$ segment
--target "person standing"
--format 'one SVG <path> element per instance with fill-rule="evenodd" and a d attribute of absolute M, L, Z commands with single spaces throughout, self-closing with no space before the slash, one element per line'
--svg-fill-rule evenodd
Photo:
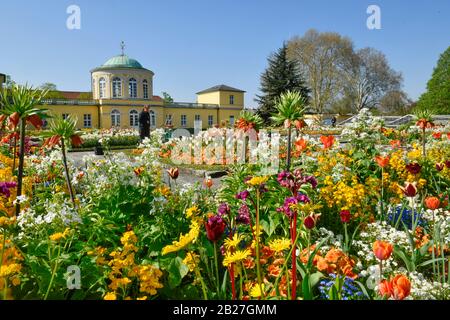
<path fill-rule="evenodd" d="M 144 106 L 143 110 L 142 111 L 139 116 L 139 125 L 140 137 L 141 141 L 150 136 L 150 117 L 149 110 L 148 106 Z"/>

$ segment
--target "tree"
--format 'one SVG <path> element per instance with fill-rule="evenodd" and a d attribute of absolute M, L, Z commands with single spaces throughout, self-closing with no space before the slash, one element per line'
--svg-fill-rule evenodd
<path fill-rule="evenodd" d="M 311 106 L 314 111 L 320 114 L 331 107 L 338 97 L 338 95 L 342 88 L 342 73 L 345 67 L 349 65 L 348 60 L 354 53 L 352 41 L 348 37 L 343 37 L 337 33 L 328 32 L 320 33 L 313 28 L 305 33 L 304 37 L 295 37 L 288 42 L 288 57 L 293 60 L 298 62 L 302 73 L 306 75 L 307 84 L 311 89 Z"/>
<path fill-rule="evenodd" d="M 288 129 L 287 144 L 287 157 L 286 170 L 289 171 L 290 169 L 291 155 L 291 136 L 292 126 L 295 120 L 302 120 L 305 109 L 305 99 L 300 92 L 294 91 L 288 91 L 281 94 L 277 101 L 276 108 L 276 113 L 272 117 L 273 122 L 278 125 L 284 124 L 284 127 Z"/>
<path fill-rule="evenodd" d="M 24 166 L 25 141 L 26 129 L 27 123 L 30 123 L 39 130 L 43 125 L 41 117 L 46 113 L 45 109 L 36 108 L 41 102 L 47 92 L 40 90 L 35 90 L 31 87 L 17 85 L 13 84 L 9 89 L 0 91 L 0 106 L 3 108 L 0 110 L 2 121 L 8 118 L 8 125 L 11 130 L 15 131 L 18 124 L 19 126 L 19 137 L 20 141 L 17 186 L 17 196 L 22 196 L 22 190 Z M 20 214 L 20 202 L 17 202 L 16 207 L 16 215 Z"/>
<path fill-rule="evenodd" d="M 166 92 L 162 92 L 163 98 L 164 103 L 167 104 L 172 104 L 174 101 L 170 94 Z"/>
<path fill-rule="evenodd" d="M 307 102 L 310 91 L 305 84 L 302 74 L 296 61 L 288 59 L 287 53 L 288 49 L 285 43 L 276 53 L 272 53 L 268 59 L 268 66 L 261 76 L 261 89 L 262 95 L 257 95 L 256 101 L 259 103 L 258 113 L 264 121 L 265 123 L 269 123 L 270 117 L 276 110 L 275 106 L 280 95 L 288 91 L 297 91 Z"/>
<path fill-rule="evenodd" d="M 450 47 L 448 47 L 446 51 L 442 53 L 433 72 L 431 79 L 427 82 L 427 91 L 419 98 L 418 105 L 418 109 L 432 109 L 435 114 L 450 114 Z"/>
<path fill-rule="evenodd" d="M 69 142 L 74 146 L 78 146 L 82 144 L 82 141 L 80 137 L 80 132 L 76 131 L 77 120 L 73 118 L 69 115 L 65 120 L 61 117 L 54 118 L 50 123 L 50 130 L 45 134 L 49 137 L 44 141 L 44 146 L 52 147 L 56 145 L 61 145 L 61 150 L 62 160 L 65 172 L 66 182 L 69 192 L 70 197 L 73 204 L 75 207 L 75 198 L 71 182 L 70 174 L 67 163 L 66 151 L 66 147 Z"/>
<path fill-rule="evenodd" d="M 382 113 L 388 115 L 405 115 L 411 113 L 414 105 L 412 100 L 410 100 L 405 92 L 401 90 L 395 90 L 387 93 L 380 99 L 380 103 L 379 108 Z"/>
<path fill-rule="evenodd" d="M 46 91 L 57 91 L 57 87 L 56 84 L 51 83 L 47 82 L 42 84 L 38 87 L 39 90 Z"/>
<path fill-rule="evenodd" d="M 352 103 L 351 108 L 354 113 L 358 113 L 362 108 L 374 108 L 379 105 L 381 98 L 391 91 L 399 91 L 401 86 L 402 78 L 401 74 L 396 72 L 390 68 L 388 61 L 383 53 L 373 48 L 364 48 L 359 50 L 348 58 L 345 62 L 349 64 L 344 67 L 342 74 L 344 75 L 343 80 L 343 95 L 350 98 Z"/>

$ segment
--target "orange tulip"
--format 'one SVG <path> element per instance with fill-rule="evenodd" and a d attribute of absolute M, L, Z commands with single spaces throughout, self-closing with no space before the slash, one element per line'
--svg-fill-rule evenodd
<path fill-rule="evenodd" d="M 324 146 L 324 149 L 327 149 L 334 145 L 334 136 L 330 135 L 332 136 L 321 136 L 320 139 Z"/>
<path fill-rule="evenodd" d="M 401 144 L 400 140 L 391 140 L 390 143 L 393 149 L 394 147 L 394 149 L 400 147 L 401 145 Z"/>
<path fill-rule="evenodd" d="M 213 184 L 213 180 L 211 178 L 208 178 L 204 179 L 203 183 L 207 188 L 211 188 Z"/>
<path fill-rule="evenodd" d="M 385 168 L 389 163 L 389 156 L 384 157 L 380 156 L 376 156 L 375 159 L 377 163 L 380 167 Z"/>
<path fill-rule="evenodd" d="M 440 132 L 435 132 L 432 134 L 433 138 L 438 139 L 438 140 L 441 139 L 442 133 Z"/>
<path fill-rule="evenodd" d="M 77 147 L 83 144 L 83 141 L 80 136 L 76 135 L 72 135 L 74 136 L 71 136 L 71 140 L 72 146 Z"/>
<path fill-rule="evenodd" d="M 8 119 L 9 123 L 8 126 L 10 130 L 11 130 L 15 129 L 20 120 L 20 116 L 18 112 L 14 112 L 14 113 L 10 115 Z"/>
<path fill-rule="evenodd" d="M 379 240 L 378 240 L 374 242 L 373 247 L 373 251 L 376 257 L 380 260 L 387 260 L 391 256 L 393 249 L 393 245 L 387 242 Z"/>
<path fill-rule="evenodd" d="M 411 284 L 408 278 L 404 275 L 397 275 L 391 280 L 392 294 L 395 300 L 402 300 L 407 297 L 410 293 L 411 289 Z"/>
<path fill-rule="evenodd" d="M 307 126 L 306 122 L 302 119 L 298 120 L 295 120 L 294 123 L 295 127 L 299 130 L 300 130 Z"/>
<path fill-rule="evenodd" d="M 427 197 L 424 202 L 425 202 L 426 207 L 431 210 L 435 210 L 439 208 L 440 206 L 440 202 L 439 198 L 435 197 Z"/>
<path fill-rule="evenodd" d="M 382 280 L 379 284 L 379 294 L 387 298 L 391 297 L 393 293 L 392 286 L 389 280 Z"/>
<path fill-rule="evenodd" d="M 301 138 L 297 140 L 294 143 L 295 149 L 300 152 L 301 152 L 307 148 L 307 141 L 305 139 Z"/>

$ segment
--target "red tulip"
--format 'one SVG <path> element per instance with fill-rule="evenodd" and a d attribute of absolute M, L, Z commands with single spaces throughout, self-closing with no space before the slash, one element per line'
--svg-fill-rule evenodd
<path fill-rule="evenodd" d="M 80 136 L 76 135 L 72 135 L 74 136 L 71 136 L 71 142 L 72 146 L 77 147 L 83 144 L 83 141 Z"/>
<path fill-rule="evenodd" d="M 42 127 L 43 123 L 43 122 L 39 115 L 35 114 L 30 116 L 25 119 L 32 124 L 35 128 L 40 129 Z"/>
<path fill-rule="evenodd" d="M 424 201 L 427 208 L 431 210 L 435 210 L 439 208 L 440 206 L 440 202 L 439 198 L 435 197 L 427 197 Z"/>
<path fill-rule="evenodd" d="M 305 227 L 308 229 L 313 229 L 316 225 L 317 222 L 320 215 L 321 214 L 314 214 L 312 213 L 306 217 L 303 222 L 304 222 Z"/>
<path fill-rule="evenodd" d="M 179 174 L 179 169 L 177 168 L 171 168 L 167 170 L 168 173 L 171 178 L 175 180 L 178 178 Z"/>
<path fill-rule="evenodd" d="M 374 242 L 373 247 L 373 252 L 378 259 L 381 260 L 387 260 L 391 256 L 393 249 L 393 245 L 387 242 L 379 240 L 378 240 Z"/>
<path fill-rule="evenodd" d="M 377 163 L 380 167 L 385 168 L 389 163 L 389 156 L 384 157 L 380 156 L 376 156 L 375 159 Z"/>
<path fill-rule="evenodd" d="M 406 197 L 415 197 L 418 191 L 416 185 L 417 184 L 416 182 L 410 183 L 411 182 L 406 182 L 404 187 L 402 187 L 400 186 L 401 191 L 402 190 Z"/>
<path fill-rule="evenodd" d="M 334 136 L 330 135 L 332 136 L 321 136 L 320 139 L 324 146 L 324 149 L 327 149 L 333 146 L 334 142 Z"/>
<path fill-rule="evenodd" d="M 295 148 L 296 150 L 301 152 L 307 148 L 307 143 L 305 139 L 301 138 L 297 140 L 294 143 Z"/>
<path fill-rule="evenodd" d="M 340 213 L 341 222 L 343 223 L 347 223 L 349 222 L 351 218 L 351 214 L 350 211 L 346 210 L 342 210 Z"/>
<path fill-rule="evenodd" d="M 205 225 L 207 236 L 207 237 L 210 241 L 215 242 L 219 240 L 223 234 L 225 229 L 226 225 L 224 221 L 219 215 L 215 215 L 215 216 L 210 217 Z"/>
<path fill-rule="evenodd" d="M 444 169 L 445 165 L 444 163 L 436 163 L 435 168 L 436 166 L 436 170 L 440 172 L 441 171 Z"/>
<path fill-rule="evenodd" d="M 441 139 L 442 133 L 440 132 L 435 132 L 432 134 L 433 138 L 437 139 Z"/>
<path fill-rule="evenodd" d="M 414 163 L 409 163 L 409 164 L 405 166 L 406 170 L 412 174 L 417 174 L 419 173 L 421 169 L 421 165 L 416 162 Z"/>
<path fill-rule="evenodd" d="M 434 123 L 426 119 L 422 118 L 417 121 L 416 124 L 418 126 L 423 130 L 427 128 L 431 128 L 434 127 Z"/>
<path fill-rule="evenodd" d="M 446 167 L 449 168 L 450 168 L 450 160 L 446 160 L 445 163 Z"/>

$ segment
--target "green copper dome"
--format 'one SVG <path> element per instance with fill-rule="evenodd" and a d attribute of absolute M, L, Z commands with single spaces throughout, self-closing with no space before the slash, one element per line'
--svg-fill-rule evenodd
<path fill-rule="evenodd" d="M 102 65 L 101 68 L 128 68 L 143 69 L 142 65 L 136 60 L 131 58 L 126 55 L 119 55 L 111 58 Z"/>

